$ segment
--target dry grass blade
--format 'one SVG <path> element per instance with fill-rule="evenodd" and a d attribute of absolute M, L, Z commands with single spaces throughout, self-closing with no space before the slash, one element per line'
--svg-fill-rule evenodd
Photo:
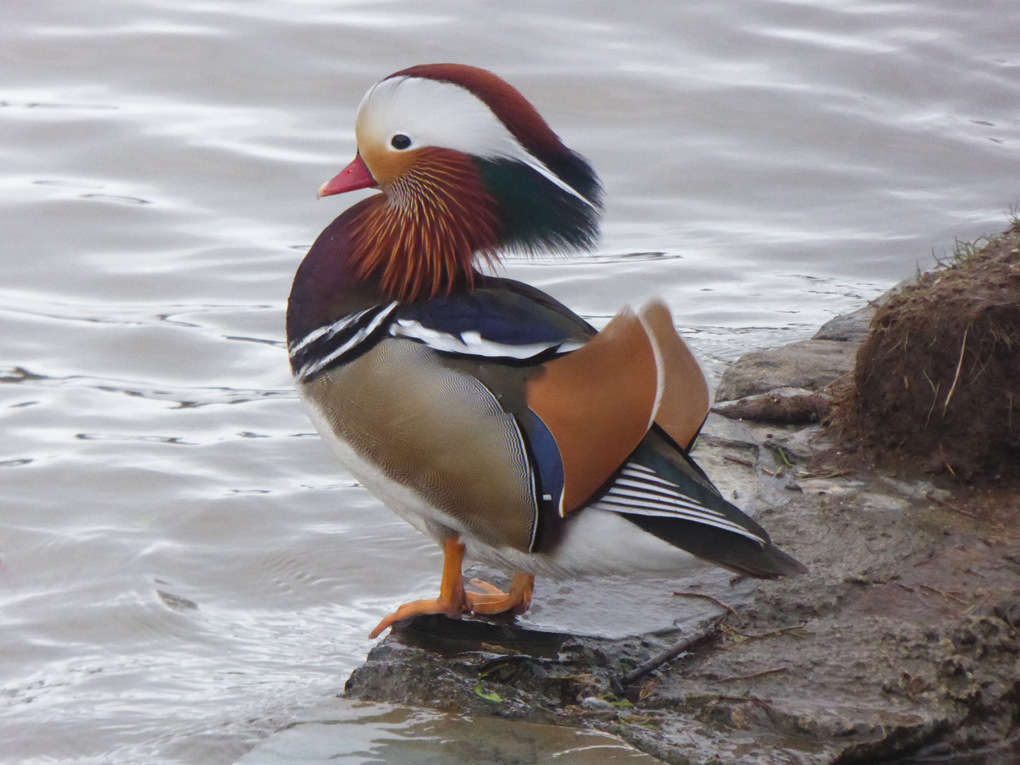
<path fill-rule="evenodd" d="M 763 676 L 788 671 L 787 666 L 772 668 L 749 674 L 743 675 L 732 676 L 719 679 L 717 682 L 728 682 L 752 679 Z"/>
<path fill-rule="evenodd" d="M 699 598 L 708 600 L 727 611 L 735 615 L 739 614 L 736 609 L 730 605 L 714 596 L 708 594 L 689 591 L 674 591 L 673 595 L 676 596 Z"/>

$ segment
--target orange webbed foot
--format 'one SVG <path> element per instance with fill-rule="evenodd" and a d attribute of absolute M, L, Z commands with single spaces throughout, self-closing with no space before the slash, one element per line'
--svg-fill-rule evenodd
<path fill-rule="evenodd" d="M 477 579 L 471 581 L 472 585 L 482 589 L 484 593 L 466 592 L 463 585 L 462 570 L 465 547 L 458 537 L 452 537 L 444 541 L 444 565 L 439 598 L 406 602 L 385 618 L 371 631 L 369 638 L 373 639 L 397 622 L 418 615 L 441 614 L 453 619 L 460 619 L 465 613 L 480 614 L 492 614 L 509 613 L 520 616 L 530 608 L 534 582 L 534 575 L 516 572 L 509 591 L 505 593 L 495 586 Z"/>
<path fill-rule="evenodd" d="M 443 614 L 452 619 L 459 619 L 464 613 L 468 613 L 470 609 L 466 599 L 460 603 L 445 600 L 441 598 L 414 601 L 402 604 L 392 613 L 379 622 L 369 635 L 369 639 L 374 639 L 386 629 L 397 622 L 417 615 L 434 614 Z"/>
<path fill-rule="evenodd" d="M 458 619 L 465 613 L 469 612 L 470 608 L 463 584 L 462 569 L 465 547 L 458 537 L 452 537 L 444 540 L 444 564 L 439 597 L 433 600 L 419 600 L 403 604 L 395 612 L 384 618 L 372 631 L 369 636 L 372 640 L 392 624 L 416 615 L 431 614 L 443 614 L 451 618 Z"/>
<path fill-rule="evenodd" d="M 478 579 L 472 579 L 470 583 L 474 586 L 484 590 L 484 593 L 465 592 L 471 614 L 487 615 L 505 613 L 510 613 L 516 616 L 525 613 L 530 607 L 534 584 L 534 576 L 520 572 L 516 572 L 509 591 L 505 593 L 496 586 Z"/>

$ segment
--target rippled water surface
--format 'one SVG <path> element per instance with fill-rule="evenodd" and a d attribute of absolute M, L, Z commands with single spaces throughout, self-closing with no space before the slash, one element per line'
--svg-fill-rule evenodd
<path fill-rule="evenodd" d="M 876 295 L 963 240 L 998 232 L 1019 192 L 1020 8 L 1013 0 L 840 0 L 645 2 L 328 2 L 324 0 L 159 0 L 6 3 L 0 37 L 0 690 L 0 758 L 5 762 L 232 763 L 276 728 L 337 692 L 370 645 L 365 633 L 397 602 L 436 588 L 439 551 L 354 484 L 320 444 L 293 393 L 283 346 L 283 315 L 291 276 L 307 246 L 349 199 L 314 200 L 314 191 L 354 155 L 352 120 L 362 93 L 380 77 L 414 63 L 454 60 L 492 68 L 526 93 L 570 146 L 589 157 L 604 179 L 608 203 L 603 244 L 594 257 L 510 261 L 509 274 L 536 283 L 599 324 L 625 303 L 663 294 L 713 375 L 746 350 L 809 336 L 821 322 Z"/>

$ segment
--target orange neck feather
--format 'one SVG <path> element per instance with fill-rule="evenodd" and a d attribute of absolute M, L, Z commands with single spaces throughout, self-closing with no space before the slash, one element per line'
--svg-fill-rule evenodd
<path fill-rule="evenodd" d="M 473 266 L 476 256 L 491 261 L 496 259 L 498 220 L 495 206 L 470 159 L 447 150 L 432 148 L 422 150 L 414 165 L 363 208 L 350 230 L 351 251 L 350 262 L 358 279 L 377 278 L 384 293 L 401 303 L 448 294 L 457 289 L 472 289 L 478 274 Z"/>

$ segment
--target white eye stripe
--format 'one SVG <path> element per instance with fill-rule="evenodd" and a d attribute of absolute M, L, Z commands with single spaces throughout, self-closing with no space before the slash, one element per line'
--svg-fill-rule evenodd
<path fill-rule="evenodd" d="M 359 145 L 384 144 L 388 146 L 396 134 L 406 135 L 415 147 L 432 146 L 449 148 L 486 159 L 510 159 L 526 165 L 558 187 L 593 208 L 594 204 L 558 176 L 544 163 L 529 152 L 506 127 L 483 101 L 466 89 L 449 82 L 400 75 L 381 81 L 368 91 L 361 103 L 356 122 L 356 134 Z"/>

